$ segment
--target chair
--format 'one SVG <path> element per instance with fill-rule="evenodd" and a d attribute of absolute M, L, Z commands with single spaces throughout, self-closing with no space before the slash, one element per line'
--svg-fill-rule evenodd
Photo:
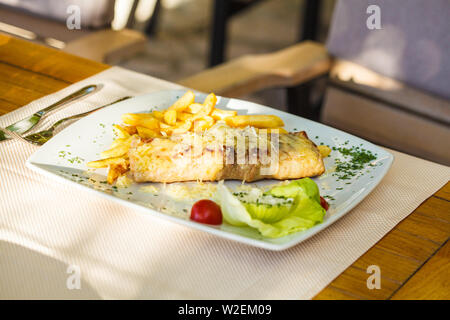
<path fill-rule="evenodd" d="M 80 0 L 0 0 L 0 30 L 34 41 L 62 49 L 64 51 L 97 61 L 112 64 L 135 54 L 144 48 L 147 40 L 145 36 L 139 32 L 129 29 L 111 30 L 111 22 L 113 18 L 115 1 L 107 0 L 90 1 Z M 66 9 L 71 5 L 79 6 L 81 15 L 81 29 L 69 29 L 66 24 L 66 20 L 70 14 Z"/>
<path fill-rule="evenodd" d="M 335 8 L 327 46 L 311 41 L 305 41 L 280 51 L 268 54 L 243 56 L 180 81 L 180 84 L 205 92 L 211 92 L 230 97 L 236 97 L 272 87 L 292 88 L 325 76 L 327 83 L 319 120 L 326 124 L 365 138 L 375 143 L 450 166 L 450 44 L 448 31 L 450 27 L 450 3 L 446 0 L 436 0 L 428 4 L 418 0 L 399 0 L 395 2 L 378 1 L 381 12 L 383 30 L 371 30 L 366 27 L 367 8 L 377 1 L 361 0 L 340 0 Z M 288 112 L 305 115 L 304 106 L 290 105 Z"/>

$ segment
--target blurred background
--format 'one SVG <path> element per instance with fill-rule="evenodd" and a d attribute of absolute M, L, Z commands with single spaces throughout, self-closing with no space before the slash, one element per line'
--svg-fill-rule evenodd
<path fill-rule="evenodd" d="M 58 6 L 45 0 L 0 0 L 0 31 L 6 32 L 92 59 L 133 70 L 171 81 L 175 81 L 186 78 L 218 63 L 248 54 L 269 53 L 285 48 L 300 41 L 303 37 L 305 25 L 305 17 L 308 9 L 306 0 L 234 0 L 230 1 L 200 0 L 114 0 L 78 1 L 60 0 Z M 94 46 L 88 41 L 84 44 L 79 41 L 91 33 L 105 28 L 119 31 L 134 30 L 147 38 L 143 39 L 135 34 L 127 33 L 130 42 L 135 42 L 140 45 L 133 45 L 123 39 L 123 50 L 104 56 L 98 54 L 98 47 Z M 319 7 L 309 8 L 309 15 L 318 15 L 309 24 L 313 24 L 314 30 L 309 30 L 310 38 L 325 42 L 335 0 L 322 0 Z M 243 97 L 250 100 L 284 109 L 286 105 L 286 96 L 282 89 L 269 89 Z M 68 30 L 64 22 L 69 15 L 66 9 L 71 4 L 79 5 L 81 9 L 82 25 L 80 30 L 74 29 Z M 228 3 L 230 14 L 225 14 L 224 3 Z M 218 16 L 217 11 L 224 13 Z"/>
<path fill-rule="evenodd" d="M 0 0 L 0 31 L 21 38 L 100 62 L 115 65 L 181 84 L 202 91 L 249 100 L 276 108 L 335 127 L 381 145 L 450 166 L 450 0 L 444 0 L 209 0 Z"/>

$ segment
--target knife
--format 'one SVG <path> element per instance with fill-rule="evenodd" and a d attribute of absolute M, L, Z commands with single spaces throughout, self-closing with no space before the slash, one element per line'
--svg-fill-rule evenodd
<path fill-rule="evenodd" d="M 77 91 L 49 106 L 20 121 L 10 125 L 5 128 L 9 130 L 21 134 L 25 133 L 31 129 L 38 124 L 43 117 L 52 111 L 60 107 L 65 106 L 77 100 L 88 96 L 101 89 L 104 86 L 100 84 L 101 85 L 91 85 L 84 87 Z M 6 133 L 0 130 L 0 141 L 2 141 L 10 138 Z"/>

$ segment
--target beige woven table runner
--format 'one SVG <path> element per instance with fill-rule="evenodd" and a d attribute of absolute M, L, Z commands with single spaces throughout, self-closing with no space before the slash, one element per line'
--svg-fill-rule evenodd
<path fill-rule="evenodd" d="M 360 204 L 340 220 L 312 238 L 291 249 L 281 252 L 272 252 L 237 243 L 148 216 L 65 184 L 48 179 L 26 168 L 25 161 L 34 151 L 36 147 L 16 141 L 0 142 L 0 298 L 100 298 L 257 299 L 309 299 L 318 293 L 419 205 L 447 182 L 450 177 L 450 168 L 393 151 L 395 158 L 393 166 L 378 187 Z M 103 83 L 104 87 L 100 92 L 59 112 L 45 121 L 44 126 L 63 116 L 78 113 L 127 95 L 132 95 L 179 87 L 173 84 L 137 73 L 114 67 L 19 109 L 0 118 L 1 127 L 17 121 L 85 85 L 95 83 Z M 69 277 L 75 274 L 81 275 L 81 288 L 69 290 L 67 284 Z"/>

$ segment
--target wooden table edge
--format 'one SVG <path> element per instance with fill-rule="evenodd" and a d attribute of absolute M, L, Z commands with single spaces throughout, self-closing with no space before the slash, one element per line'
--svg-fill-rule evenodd
<path fill-rule="evenodd" d="M 420 275 L 420 270 L 429 263 L 437 255 L 449 245 L 450 227 L 450 214 L 446 222 L 439 218 L 433 217 L 433 212 L 422 209 L 431 202 L 434 204 L 441 203 L 450 213 L 450 182 L 448 182 L 424 201 L 410 214 L 401 221 L 368 250 L 337 277 L 325 288 L 312 299 L 317 300 L 342 299 L 378 299 L 377 295 L 364 294 L 363 290 L 369 293 L 376 292 L 376 289 L 369 290 L 365 283 L 358 287 L 358 290 L 351 291 L 343 289 L 338 283 L 340 278 L 352 268 L 358 268 L 362 270 L 360 261 L 374 250 L 378 250 L 386 245 L 379 245 L 391 235 L 396 232 L 400 232 L 416 241 L 428 242 L 434 246 L 430 249 L 430 253 L 419 260 L 414 261 L 418 266 L 398 284 L 396 288 L 386 295 L 383 299 L 450 299 L 450 291 L 442 289 L 439 295 L 434 292 L 430 296 L 417 294 L 417 283 L 413 286 L 408 284 L 416 282 L 416 278 Z M 416 216 L 416 215 L 428 219 L 436 224 L 445 225 L 447 232 L 442 233 L 440 241 L 427 239 L 422 236 L 408 230 L 409 226 L 402 226 Z M 443 282 L 450 281 L 449 274 L 442 273 L 440 279 L 434 283 L 439 285 Z M 365 262 L 365 266 L 376 265 L 377 261 L 372 260 L 371 262 Z M 450 269 L 450 256 L 446 253 L 448 271 Z M 392 250 L 388 251 L 383 248 L 387 254 L 396 254 Z M 366 280 L 371 274 L 367 273 L 363 280 Z M 403 257 L 399 254 L 396 255 L 399 257 L 410 259 L 409 257 Z M 383 280 L 389 281 L 391 279 L 387 278 Z M 381 275 L 384 271 L 381 267 Z"/>

